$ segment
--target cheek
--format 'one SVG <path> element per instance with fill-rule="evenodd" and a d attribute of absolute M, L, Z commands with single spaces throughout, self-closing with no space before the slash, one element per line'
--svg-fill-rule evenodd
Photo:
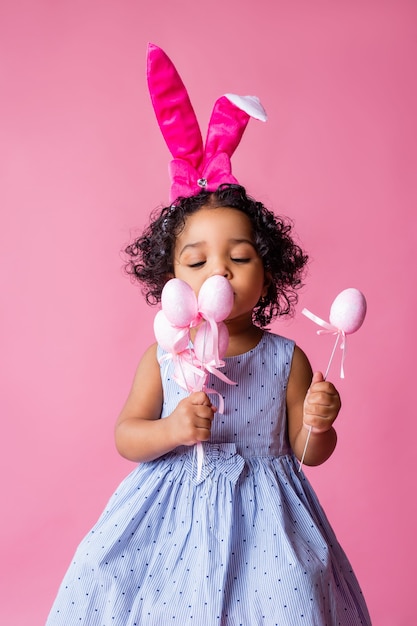
<path fill-rule="evenodd" d="M 174 267 L 174 277 L 182 280 L 188 284 L 193 290 L 197 297 L 201 286 L 202 281 L 198 279 L 195 275 L 187 271 L 182 267 L 182 266 L 178 265 Z"/>
<path fill-rule="evenodd" d="M 175 278 L 186 280 L 185 276 L 186 278 L 187 273 L 185 270 L 184 266 L 178 263 L 174 263 L 173 268 L 173 273 Z"/>

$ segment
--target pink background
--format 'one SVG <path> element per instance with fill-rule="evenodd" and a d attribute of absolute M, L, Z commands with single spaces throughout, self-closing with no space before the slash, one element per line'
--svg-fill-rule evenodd
<path fill-rule="evenodd" d="M 256 198 L 295 220 L 298 235 L 313 260 L 295 320 L 274 324 L 274 330 L 293 337 L 309 353 L 314 368 L 326 368 L 334 339 L 315 335 L 317 327 L 300 313 L 303 305 L 326 319 L 332 301 L 340 290 L 354 285 L 367 295 L 369 311 L 363 328 L 349 339 L 345 381 L 338 380 L 338 359 L 331 373 L 345 400 L 338 422 L 339 446 L 330 461 L 308 473 L 360 579 L 376 626 L 408 626 L 415 622 L 415 444 L 417 433 L 415 413 L 416 211 L 417 10 L 414 1 L 371 1 L 223 0 L 200 1 L 4 0 L 0 2 L 0 60 L 1 362 L 1 576 L 0 623 L 12 626 L 42 625 L 77 543 L 95 521 L 115 486 L 134 466 L 118 456 L 113 444 L 113 424 L 127 394 L 136 364 L 145 346 L 153 341 L 152 322 L 156 311 L 145 306 L 139 290 L 122 274 L 120 250 L 145 223 L 151 210 L 168 199 L 167 152 L 153 116 L 145 80 L 145 53 L 148 40 L 163 47 L 179 67 L 205 132 L 213 101 L 224 92 L 258 94 L 269 114 L 268 124 L 251 121 L 234 160 L 234 172 Z"/>

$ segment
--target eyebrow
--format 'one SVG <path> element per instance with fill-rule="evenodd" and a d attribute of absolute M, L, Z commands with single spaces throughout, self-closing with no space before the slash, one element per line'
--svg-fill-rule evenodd
<path fill-rule="evenodd" d="M 180 258 L 184 252 L 189 248 L 195 249 L 205 244 L 207 242 L 203 240 L 191 243 L 186 244 L 181 250 L 179 254 Z M 256 250 L 254 242 L 248 239 L 244 238 L 234 238 L 229 240 L 229 243 L 235 245 L 242 243 L 243 243 L 251 245 L 254 250 Z"/>

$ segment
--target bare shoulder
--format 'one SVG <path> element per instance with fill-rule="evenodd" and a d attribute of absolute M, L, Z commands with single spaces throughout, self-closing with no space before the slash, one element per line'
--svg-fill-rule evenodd
<path fill-rule="evenodd" d="M 157 350 L 158 344 L 156 343 L 151 344 L 144 353 L 140 361 L 136 372 L 135 379 L 140 374 L 142 369 L 146 370 L 150 367 L 151 368 L 156 368 L 159 374 L 159 364 L 157 356 Z"/>
<path fill-rule="evenodd" d="M 158 419 L 161 411 L 163 397 L 160 367 L 157 357 L 157 344 L 153 343 L 144 353 L 138 365 L 129 395 L 117 421 L 118 424 L 126 419 L 134 418 Z"/>
<path fill-rule="evenodd" d="M 150 345 L 143 355 L 138 365 L 133 382 L 132 391 L 136 390 L 137 388 L 144 389 L 151 387 L 161 387 L 160 365 L 157 356 L 157 343 Z"/>
<path fill-rule="evenodd" d="M 293 375 L 298 376 L 308 376 L 311 380 L 312 373 L 312 369 L 308 358 L 303 350 L 297 345 L 295 345 L 294 350 L 291 370 L 290 377 Z"/>
<path fill-rule="evenodd" d="M 309 361 L 305 353 L 300 347 L 296 345 L 294 350 L 290 374 L 289 377 L 287 391 L 287 407 L 302 400 L 303 401 L 312 379 L 312 369 Z"/>
<path fill-rule="evenodd" d="M 135 373 L 132 385 L 132 391 L 136 390 L 137 387 L 141 387 L 143 384 L 148 385 L 160 381 L 160 367 L 157 356 L 157 344 L 154 343 L 147 348 L 140 360 Z"/>

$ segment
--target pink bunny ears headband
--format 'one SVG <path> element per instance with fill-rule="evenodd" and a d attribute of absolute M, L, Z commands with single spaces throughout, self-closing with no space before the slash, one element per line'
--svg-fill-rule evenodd
<path fill-rule="evenodd" d="M 147 56 L 147 79 L 152 102 L 161 131 L 173 159 L 170 163 L 169 170 L 171 181 L 170 202 L 174 201 L 181 196 L 187 197 L 198 193 L 203 189 L 214 191 L 223 183 L 239 183 L 232 174 L 230 158 L 239 144 L 250 117 L 263 121 L 268 118 L 258 98 L 254 96 L 241 96 L 233 94 L 227 94 L 221 97 L 215 102 L 208 128 L 206 140 L 204 147 L 200 129 L 186 89 L 175 67 L 163 50 L 153 44 L 149 44 Z"/>

